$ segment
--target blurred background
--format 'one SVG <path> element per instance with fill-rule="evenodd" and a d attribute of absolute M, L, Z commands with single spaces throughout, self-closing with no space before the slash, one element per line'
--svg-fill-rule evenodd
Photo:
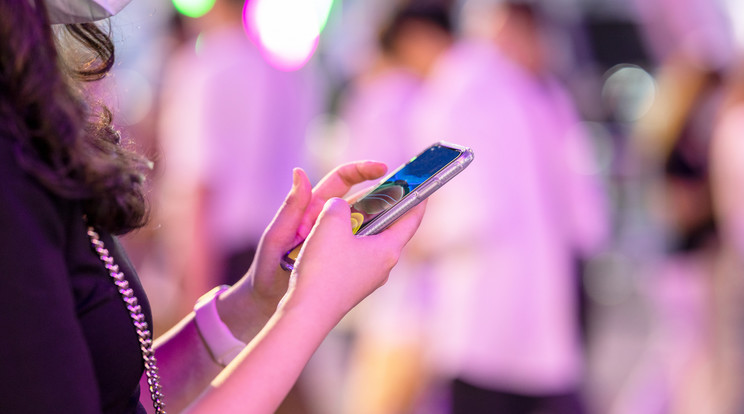
<path fill-rule="evenodd" d="M 660 414 L 665 413 L 744 413 L 742 397 L 744 206 L 744 2 L 732 0 L 136 0 L 111 21 L 119 58 L 102 96 L 115 110 L 115 121 L 131 143 L 155 162 L 149 188 L 152 224 L 124 239 L 152 301 L 158 335 L 190 311 L 197 297 L 219 283 L 234 283 L 249 267 L 262 232 L 290 188 L 292 167 L 303 167 L 315 183 L 338 163 L 362 159 L 381 160 L 394 168 L 438 139 L 472 147 L 477 155 L 471 167 L 432 197 L 425 222 L 388 282 L 342 322 L 319 349 L 279 412 L 331 414 L 564 413 Z"/>

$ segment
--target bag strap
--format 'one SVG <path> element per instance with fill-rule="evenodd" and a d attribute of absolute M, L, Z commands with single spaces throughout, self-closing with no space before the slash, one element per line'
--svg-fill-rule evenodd
<path fill-rule="evenodd" d="M 157 414 L 166 414 L 164 398 L 156 364 L 156 359 L 154 353 L 152 336 L 138 300 L 118 266 L 114 263 L 114 259 L 105 247 L 98 234 L 92 226 L 88 226 L 87 233 L 94 249 L 105 266 L 114 282 L 126 306 L 138 336 L 150 393 L 154 408 Z"/>

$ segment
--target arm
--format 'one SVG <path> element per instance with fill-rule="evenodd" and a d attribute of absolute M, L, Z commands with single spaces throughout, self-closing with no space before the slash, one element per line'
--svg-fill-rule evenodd
<path fill-rule="evenodd" d="M 190 413 L 235 412 L 269 413 L 274 412 L 312 354 L 326 335 L 351 308 L 386 281 L 390 269 L 395 265 L 400 251 L 414 233 L 423 214 L 423 204 L 380 235 L 357 238 L 352 235 L 349 224 L 350 216 L 348 204 L 337 198 L 327 203 L 300 254 L 296 270 L 291 274 L 289 290 L 278 310 L 259 334 L 227 369 L 220 374 L 186 412 Z"/>
<path fill-rule="evenodd" d="M 288 275 L 279 269 L 279 260 L 284 253 L 307 236 L 326 199 L 345 193 L 354 184 L 381 176 L 385 171 L 384 165 L 377 163 L 356 163 L 340 167 L 327 177 L 311 192 L 307 177 L 296 169 L 293 188 L 282 207 L 262 238 L 255 263 L 241 281 L 219 298 L 218 309 L 222 318 L 238 338 L 249 344 L 246 351 L 220 375 L 219 384 L 235 384 L 242 389 L 248 388 L 252 377 L 263 384 L 259 389 L 262 396 L 268 385 L 261 369 L 277 370 L 279 380 L 270 384 L 279 403 L 295 379 L 307 360 L 325 335 L 341 316 L 338 309 L 329 315 L 322 315 L 298 317 L 299 308 L 315 307 L 314 300 L 289 300 L 297 294 L 288 295 L 281 310 L 274 315 L 279 300 L 287 291 Z M 170 412 L 178 412 L 197 397 L 220 371 L 221 367 L 214 363 L 204 347 L 190 315 L 156 344 L 163 385 Z M 382 252 L 392 248 L 392 255 L 403 246 L 396 242 L 388 247 L 371 245 L 389 243 L 388 239 L 374 236 L 358 240 L 351 235 L 347 206 L 346 221 L 339 229 L 349 237 L 340 237 L 345 242 L 337 247 L 328 241 L 329 237 L 310 234 L 302 255 L 313 245 L 308 257 L 293 275 L 325 273 L 346 267 L 345 275 L 354 274 L 353 259 L 343 265 L 320 257 L 322 253 L 336 257 L 349 257 L 351 246 L 362 246 L 363 251 L 354 253 L 372 260 L 366 266 L 386 276 L 394 260 L 382 258 Z M 420 210 L 408 219 L 391 228 L 385 237 L 392 238 L 394 234 L 407 240 L 407 231 L 413 231 L 421 215 Z M 293 358 L 271 354 L 282 347 L 277 344 L 302 348 L 292 352 Z M 374 286 L 361 284 L 362 279 L 345 277 L 350 282 L 368 294 Z M 302 319 L 317 322 L 311 326 L 297 325 Z M 195 406 L 215 409 L 211 404 L 202 401 Z M 225 388 L 213 385 L 210 390 L 222 390 Z M 326 241 L 311 243 L 311 240 L 320 238 Z M 284 368 L 279 366 L 279 361 L 290 365 Z M 352 294 L 346 290 L 340 290 L 344 296 Z M 321 285 L 328 282 L 327 278 L 318 281 Z M 290 291 L 305 291 L 294 287 Z M 234 377 L 232 372 L 244 372 Z M 302 279 L 313 280 L 313 275 Z M 326 249 L 317 248 L 322 243 Z M 402 226 L 412 220 L 408 227 Z M 342 208 L 346 203 L 338 203 Z M 311 270 L 303 269 L 311 265 Z"/>

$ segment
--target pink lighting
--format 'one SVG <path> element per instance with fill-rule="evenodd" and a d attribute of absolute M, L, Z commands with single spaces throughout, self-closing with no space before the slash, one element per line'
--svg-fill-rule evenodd
<path fill-rule="evenodd" d="M 322 20 L 318 18 L 319 14 L 320 2 L 305 0 L 247 0 L 243 10 L 243 19 L 244 27 L 250 38 L 260 49 L 262 54 L 267 61 L 278 69 L 288 71 L 298 70 L 308 62 L 317 48 L 322 27 Z M 330 8 L 326 7 L 325 16 Z"/>

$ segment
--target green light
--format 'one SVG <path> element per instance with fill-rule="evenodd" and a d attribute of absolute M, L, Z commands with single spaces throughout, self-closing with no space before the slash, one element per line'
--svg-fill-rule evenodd
<path fill-rule="evenodd" d="M 335 0 L 315 0 L 319 21 L 319 29 L 322 33 L 326 25 L 332 8 Z"/>
<path fill-rule="evenodd" d="M 193 18 L 197 18 L 202 16 L 211 10 L 215 3 L 215 0 L 172 0 L 173 4 L 177 11 L 186 16 Z"/>

